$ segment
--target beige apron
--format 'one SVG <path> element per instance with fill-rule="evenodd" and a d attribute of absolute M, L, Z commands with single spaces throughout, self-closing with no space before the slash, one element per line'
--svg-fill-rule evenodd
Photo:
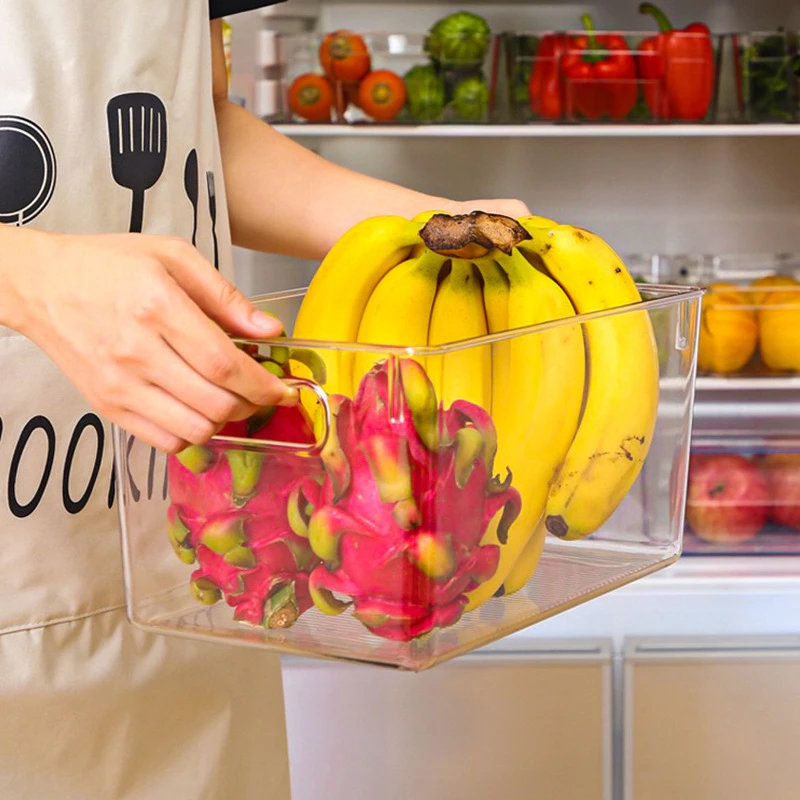
<path fill-rule="evenodd" d="M 121 560 L 110 431 L 35 345 L 8 329 L 0 328 L 0 629 L 0 799 L 7 800 L 216 800 L 289 797 L 289 784 L 279 660 L 270 654 L 140 633 L 129 624 L 124 614 Z M 0 222 L 52 230 L 88 233 L 137 230 L 185 236 L 231 276 L 231 248 L 212 98 L 208 0 L 0 0 Z M 145 496 L 163 487 L 165 458 L 141 446 L 124 478 Z M 198 176 L 197 214 L 183 183 L 186 164 L 192 172 L 195 150 Z M 212 226 L 208 171 L 215 173 L 216 225 Z"/>

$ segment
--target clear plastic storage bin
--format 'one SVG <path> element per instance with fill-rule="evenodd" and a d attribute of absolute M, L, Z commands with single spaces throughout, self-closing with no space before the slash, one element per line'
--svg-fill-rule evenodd
<path fill-rule="evenodd" d="M 324 34 L 281 35 L 280 40 L 280 57 L 283 73 L 282 84 L 283 110 L 279 121 L 302 123 L 422 124 L 445 123 L 479 124 L 489 122 L 493 116 L 499 46 L 497 37 L 491 35 L 486 41 L 484 54 L 474 57 L 474 44 L 464 37 L 451 36 L 433 46 L 426 34 L 362 32 L 346 34 L 347 47 L 357 48 L 360 55 L 326 72 L 323 51 L 330 41 Z"/>
<path fill-rule="evenodd" d="M 241 344 L 296 384 L 303 403 L 297 408 L 263 412 L 248 421 L 230 425 L 208 444 L 167 459 L 119 429 L 115 434 L 128 614 L 135 625 L 154 632 L 228 642 L 308 656 L 365 662 L 418 671 L 470 651 L 667 566 L 680 556 L 694 386 L 700 289 L 648 285 L 641 303 L 436 348 L 375 347 L 282 339 Z M 572 506 L 571 513 L 596 520 L 583 539 L 568 541 L 542 512 L 553 471 L 541 444 L 564 419 L 530 419 L 502 427 L 485 408 L 456 399 L 440 405 L 430 399 L 428 373 L 463 375 L 465 357 L 499 347 L 541 346 L 563 373 L 552 389 L 569 380 L 566 363 L 551 354 L 559 337 L 648 328 L 655 334 L 650 387 L 641 398 L 641 368 L 615 377 L 627 409 L 618 442 L 586 458 L 587 473 L 572 496 L 594 496 Z M 257 305 L 281 318 L 291 334 L 304 291 L 261 297 Z M 357 394 L 340 388 L 347 364 L 364 376 Z M 516 474 L 507 473 L 494 459 L 514 450 Z M 649 402 L 652 408 L 641 428 L 626 429 Z M 615 369 L 613 360 L 591 369 Z"/>
<path fill-rule="evenodd" d="M 593 39 L 581 30 L 513 32 L 502 34 L 509 112 L 511 120 L 518 123 L 538 122 L 601 123 L 677 123 L 714 121 L 720 37 L 711 35 L 712 53 L 710 58 L 696 57 L 689 46 L 686 51 L 693 54 L 678 58 L 667 54 L 653 31 L 596 31 Z M 684 31 L 673 35 L 691 44 L 702 35 Z M 598 70 L 591 62 L 604 59 L 616 62 Z"/>
<path fill-rule="evenodd" d="M 748 436 L 703 434 L 693 440 L 689 474 L 684 551 L 686 555 L 797 555 L 800 551 L 800 436 Z"/>
<path fill-rule="evenodd" d="M 800 54 L 797 34 L 780 30 L 733 33 L 723 36 L 721 67 L 726 76 L 726 84 L 724 121 L 752 123 L 798 122 L 800 91 Z"/>

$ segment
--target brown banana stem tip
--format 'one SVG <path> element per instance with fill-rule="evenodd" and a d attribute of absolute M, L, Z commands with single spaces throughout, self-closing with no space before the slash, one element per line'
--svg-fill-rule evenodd
<path fill-rule="evenodd" d="M 465 215 L 450 216 L 443 214 L 434 215 L 420 231 L 420 236 L 429 249 L 441 255 L 470 259 L 485 257 L 495 248 L 509 256 L 520 242 L 531 239 L 531 235 L 514 218 L 478 211 Z"/>

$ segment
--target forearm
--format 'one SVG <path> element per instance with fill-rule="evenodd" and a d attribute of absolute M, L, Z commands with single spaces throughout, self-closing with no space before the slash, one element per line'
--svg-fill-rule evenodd
<path fill-rule="evenodd" d="M 0 224 L 0 324 L 23 332 L 27 299 L 23 284 L 35 283 L 34 272 L 38 270 L 38 265 L 48 258 L 53 246 L 54 235 L 27 228 L 16 227 Z"/>
<path fill-rule="evenodd" d="M 425 210 L 439 209 L 447 201 L 351 171 L 325 160 L 272 128 L 245 110 L 226 100 L 217 100 L 217 118 L 219 127 L 227 193 L 234 243 L 248 248 L 320 260 L 342 234 L 361 219 L 380 214 L 397 214 L 410 217 Z"/>

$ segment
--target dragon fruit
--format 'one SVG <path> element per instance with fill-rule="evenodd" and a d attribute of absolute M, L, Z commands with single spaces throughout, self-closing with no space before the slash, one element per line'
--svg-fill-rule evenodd
<path fill-rule="evenodd" d="M 308 520 L 320 501 L 323 473 L 319 456 L 277 451 L 271 452 L 213 441 L 203 446 L 192 446 L 168 460 L 170 506 L 168 512 L 168 534 L 175 553 L 184 563 L 197 565 L 189 585 L 197 601 L 211 605 L 225 598 L 236 620 L 270 628 L 287 628 L 312 606 L 308 575 L 319 562 L 308 542 Z M 315 443 L 314 429 L 304 407 L 264 409 L 246 421 L 228 423 L 220 435 L 307 444 Z"/>
<path fill-rule="evenodd" d="M 362 379 L 355 401 L 339 396 L 331 397 L 335 422 L 321 455 L 326 475 L 308 525 L 308 539 L 315 555 L 320 561 L 311 574 L 309 588 L 315 606 L 326 615 L 338 615 L 351 606 L 353 615 L 375 635 L 391 640 L 408 641 L 461 620 L 469 593 L 494 575 L 499 562 L 499 547 L 480 543 L 492 518 L 501 513 L 499 541 L 521 511 L 519 492 L 492 475 L 497 436 L 490 418 L 481 407 L 458 400 L 448 409 L 438 408 L 434 389 L 421 365 L 410 358 L 380 362 Z"/>

